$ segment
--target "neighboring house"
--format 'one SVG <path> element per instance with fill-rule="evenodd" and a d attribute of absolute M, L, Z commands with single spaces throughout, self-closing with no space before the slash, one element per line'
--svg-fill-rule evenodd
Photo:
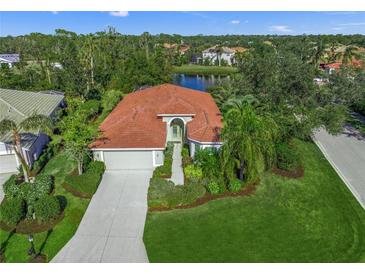
<path fill-rule="evenodd" d="M 222 144 L 220 134 L 222 126 L 221 113 L 210 94 L 170 84 L 165 84 L 148 88 L 128 94 L 113 110 L 100 126 L 102 136 L 90 146 L 95 159 L 104 161 L 108 170 L 119 169 L 151 169 L 164 163 L 164 151 L 168 141 L 187 143 L 190 147 L 190 151 L 192 158 L 197 150 L 209 147 L 219 148 Z"/>
<path fill-rule="evenodd" d="M 209 62 L 213 64 L 217 63 L 219 59 L 219 55 L 220 55 L 220 59 L 225 61 L 228 65 L 232 65 L 236 62 L 235 58 L 235 54 L 238 53 L 242 53 L 246 51 L 248 49 L 241 47 L 235 47 L 231 48 L 227 47 L 223 47 L 219 48 L 219 47 L 220 46 L 216 45 L 212 47 L 207 49 L 202 52 L 202 58 L 204 63 L 204 60 L 209 60 Z"/>
<path fill-rule="evenodd" d="M 9 68 L 13 67 L 14 64 L 20 62 L 20 55 L 18 54 L 0 54 L 0 64 L 6 64 L 10 67 Z"/>
<path fill-rule="evenodd" d="M 62 93 L 55 91 L 50 91 L 32 92 L 4 89 L 0 88 L 0 121 L 4 119 L 9 119 L 14 121 L 18 124 L 28 117 L 34 114 L 42 114 L 54 118 L 56 110 L 64 103 L 63 100 L 64 96 Z M 42 133 L 37 134 L 24 132 L 21 132 L 21 142 L 23 151 L 28 165 L 31 166 L 41 153 L 44 146 L 49 140 L 48 136 Z M 0 173 L 15 172 L 20 163 L 14 152 L 11 133 L 8 133 L 4 135 L 0 135 Z"/>
<path fill-rule="evenodd" d="M 174 44 L 164 43 L 163 46 L 166 49 L 177 51 L 181 54 L 179 55 L 184 55 L 189 49 L 190 51 L 190 46 L 188 45 L 183 44 L 179 45 L 175 43 Z"/>
<path fill-rule="evenodd" d="M 331 74 L 335 73 L 335 72 L 340 70 L 342 66 L 351 66 L 357 68 L 363 68 L 363 62 L 360 60 L 358 60 L 354 59 L 350 64 L 346 65 L 341 62 L 337 62 L 328 64 L 320 64 L 320 68 L 326 72 L 326 73 Z"/>

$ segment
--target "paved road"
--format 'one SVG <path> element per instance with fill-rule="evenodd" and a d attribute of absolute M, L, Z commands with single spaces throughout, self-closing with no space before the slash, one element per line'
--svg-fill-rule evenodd
<path fill-rule="evenodd" d="M 99 262 L 109 262 L 113 263 L 128 262 L 148 262 L 148 260 L 143 241 L 143 234 L 147 208 L 147 191 L 152 171 L 109 171 L 105 172 L 101 183 L 96 193 L 93 197 L 76 233 L 73 237 L 55 257 L 52 262 L 72 263 L 75 262 L 79 263 L 84 262 L 92 263 Z"/>
<path fill-rule="evenodd" d="M 13 173 L 0 173 L 0 204 L 1 202 L 2 201 L 4 197 L 3 188 L 2 186 L 3 184 Z"/>
<path fill-rule="evenodd" d="M 346 125 L 342 134 L 335 136 L 330 135 L 323 129 L 319 130 L 314 136 L 314 140 L 345 183 L 363 207 L 365 210 L 365 136 L 361 134 L 357 130 L 350 126 Z"/>

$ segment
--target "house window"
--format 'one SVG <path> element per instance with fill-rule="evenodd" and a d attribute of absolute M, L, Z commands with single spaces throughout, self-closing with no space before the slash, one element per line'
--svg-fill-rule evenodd
<path fill-rule="evenodd" d="M 173 136 L 174 138 L 178 137 L 178 130 L 177 126 L 173 126 Z"/>

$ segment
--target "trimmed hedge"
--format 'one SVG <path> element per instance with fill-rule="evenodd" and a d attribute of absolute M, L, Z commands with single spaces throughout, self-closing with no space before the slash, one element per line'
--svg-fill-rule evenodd
<path fill-rule="evenodd" d="M 172 170 L 173 152 L 173 143 L 168 143 L 164 154 L 164 163 L 163 165 L 156 168 L 155 169 L 153 173 L 153 178 L 171 178 L 172 174 Z"/>
<path fill-rule="evenodd" d="M 6 197 L 10 199 L 11 198 L 13 198 L 17 196 L 19 192 L 19 183 L 20 183 L 17 176 L 15 175 L 11 175 L 11 176 L 3 185 L 3 189 L 5 196 Z"/>
<path fill-rule="evenodd" d="M 61 212 L 61 210 L 60 203 L 57 197 L 53 196 L 48 196 L 48 195 L 40 198 L 35 202 L 34 207 L 34 211 L 36 219 L 42 222 L 47 222 L 52 220 L 59 216 Z"/>
<path fill-rule="evenodd" d="M 277 168 L 285 170 L 292 171 L 300 167 L 301 163 L 300 159 L 300 155 L 297 151 L 293 145 L 288 144 L 284 143 L 281 143 L 276 146 L 277 162 Z"/>
<path fill-rule="evenodd" d="M 24 200 L 18 197 L 14 198 L 6 199 L 1 203 L 0 208 L 0 221 L 1 221 L 10 226 L 14 226 L 18 224 L 20 220 L 24 218 L 26 213 L 25 204 Z"/>
<path fill-rule="evenodd" d="M 105 170 L 105 164 L 100 161 L 94 161 L 89 164 L 86 172 L 81 175 L 70 175 L 66 176 L 64 184 L 64 188 L 76 196 L 84 198 L 91 198 L 96 191 L 101 181 L 103 174 Z"/>
<path fill-rule="evenodd" d="M 153 178 L 150 180 L 150 184 L 148 192 L 148 204 L 149 208 L 169 208 L 179 206 L 188 205 L 194 202 L 199 198 L 205 195 L 206 191 L 203 185 L 199 184 L 176 185 L 172 182 L 161 178 Z"/>

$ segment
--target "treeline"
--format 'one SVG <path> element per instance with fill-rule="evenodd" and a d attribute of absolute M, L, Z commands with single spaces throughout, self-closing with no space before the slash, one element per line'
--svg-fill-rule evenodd
<path fill-rule="evenodd" d="M 116 89 L 127 92 L 145 85 L 153 85 L 170 81 L 170 60 L 161 47 L 156 47 L 153 37 L 147 33 L 137 36 L 128 36 L 117 33 L 112 27 L 106 31 L 85 35 L 78 35 L 73 32 L 57 29 L 54 35 L 46 35 L 38 33 L 15 37 L 0 37 L 0 53 L 20 53 L 22 61 L 10 69 L 6 66 L 2 66 L 0 73 L 0 87 L 28 90 L 37 90 L 54 89 L 64 91 L 66 95 L 79 96 L 85 98 L 98 96 L 97 94 L 106 90 Z"/>
<path fill-rule="evenodd" d="M 114 89 L 129 92 L 145 85 L 154 85 L 171 80 L 171 66 L 190 62 L 193 56 L 200 56 L 202 50 L 215 45 L 234 47 L 238 46 L 252 48 L 262 47 L 262 44 L 270 45 L 279 52 L 290 52 L 305 61 L 315 57 L 318 62 L 325 49 L 341 45 L 349 45 L 357 47 L 365 47 L 365 35 L 311 35 L 289 36 L 263 35 L 234 35 L 208 36 L 200 35 L 192 36 L 170 35 L 165 34 L 153 35 L 146 33 L 139 35 L 123 35 L 110 26 L 106 31 L 86 35 L 58 29 L 51 35 L 36 33 L 14 37 L 10 36 L 0 38 L 0 53 L 21 53 L 21 62 L 11 69 L 5 66 L 0 69 L 0 87 L 28 90 L 39 90 L 52 89 L 64 91 L 68 95 L 86 98 L 93 98 L 104 91 Z M 176 50 L 168 50 L 163 47 L 164 43 L 189 45 L 191 49 L 181 56 Z"/>

